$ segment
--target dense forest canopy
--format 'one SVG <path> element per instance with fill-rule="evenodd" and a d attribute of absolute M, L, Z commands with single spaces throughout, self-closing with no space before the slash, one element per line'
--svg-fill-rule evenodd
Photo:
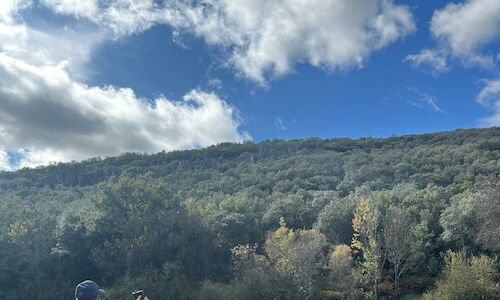
<path fill-rule="evenodd" d="M 61 163 L 39 168 L 0 173 L 0 297 L 7 299 L 72 299 L 74 286 L 80 281 L 90 278 L 107 288 L 109 299 L 126 299 L 134 288 L 144 288 L 153 299 L 328 299 L 397 298 L 401 295 L 423 295 L 427 299 L 500 299 L 498 268 L 500 264 L 500 127 L 385 138 L 278 140 L 217 145 L 203 149 L 146 155 L 133 153 L 105 159 L 96 158 L 81 162 Z"/>

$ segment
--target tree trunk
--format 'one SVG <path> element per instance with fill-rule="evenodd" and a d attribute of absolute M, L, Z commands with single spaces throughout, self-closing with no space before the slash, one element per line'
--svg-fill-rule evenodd
<path fill-rule="evenodd" d="M 396 295 L 397 299 L 400 299 L 400 295 L 399 280 L 399 264 L 396 263 L 394 266 L 394 277 L 396 289 Z"/>

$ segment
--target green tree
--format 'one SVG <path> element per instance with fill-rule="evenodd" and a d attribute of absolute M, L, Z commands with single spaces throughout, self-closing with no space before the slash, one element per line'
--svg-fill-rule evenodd
<path fill-rule="evenodd" d="M 500 219 L 500 181 L 494 177 L 480 178 L 474 187 L 452 198 L 452 203 L 441 213 L 440 222 L 444 229 L 442 236 L 444 240 L 450 242 L 458 248 L 467 248 L 474 250 L 479 247 L 489 251 L 496 252 L 500 251 L 500 222 L 496 221 Z"/>
<path fill-rule="evenodd" d="M 196 278 L 202 278 L 208 275 L 208 267 L 213 250 L 210 235 L 203 231 L 196 220 L 189 220 L 182 206 L 176 201 L 168 187 L 146 175 L 135 177 L 129 174 L 123 174 L 118 177 L 112 177 L 107 183 L 99 185 L 99 190 L 95 200 L 95 205 L 98 211 L 98 216 L 95 221 L 94 232 L 89 232 L 96 245 L 94 250 L 96 262 L 103 272 L 105 279 L 113 281 L 126 274 L 140 274 L 147 270 L 162 270 L 167 262 L 178 264 L 186 275 Z"/>
<path fill-rule="evenodd" d="M 471 299 L 469 300 L 490 299 L 500 299 L 500 288 L 499 284 L 496 280 L 498 274 L 493 260 L 485 255 L 468 257 L 464 251 L 456 252 L 448 251 L 445 257 L 445 267 L 441 276 L 434 289 L 426 294 L 423 299 L 430 300 L 440 300 L 445 299 L 454 300 Z"/>
<path fill-rule="evenodd" d="M 445 250 L 443 241 L 440 237 L 442 233 L 443 229 L 439 221 L 440 215 L 447 205 L 449 197 L 449 191 L 443 188 L 430 184 L 424 188 L 416 191 L 404 198 L 401 204 L 411 215 L 416 222 L 415 231 L 415 242 L 413 250 L 413 254 L 415 259 L 415 271 L 424 277 L 432 277 L 438 275 L 442 266 L 442 262 L 440 258 L 440 253 Z"/>
<path fill-rule="evenodd" d="M 351 197 L 342 198 L 334 197 L 330 203 L 325 206 L 318 216 L 317 222 L 315 223 L 314 227 L 325 235 L 332 244 L 350 243 L 352 236 L 352 224 L 353 212 L 355 204 Z"/>

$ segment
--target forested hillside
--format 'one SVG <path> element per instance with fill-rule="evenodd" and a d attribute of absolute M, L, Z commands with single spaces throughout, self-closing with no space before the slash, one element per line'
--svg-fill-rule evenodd
<path fill-rule="evenodd" d="M 258 143 L 224 144 L 204 149 L 147 155 L 130 153 L 118 157 L 52 165 L 47 167 L 0 173 L 0 299 L 72 299 L 74 286 L 83 279 L 93 279 L 108 290 L 108 299 L 128 299 L 132 289 L 143 288 L 152 300 L 165 299 L 357 299 L 377 297 L 396 298 L 400 295 L 423 295 L 427 299 L 500 299 L 499 277 L 500 255 L 500 127 L 388 138 L 277 140 Z"/>

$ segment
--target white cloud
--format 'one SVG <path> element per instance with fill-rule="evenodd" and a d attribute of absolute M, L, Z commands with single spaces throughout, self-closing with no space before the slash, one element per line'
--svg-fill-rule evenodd
<path fill-rule="evenodd" d="M 500 126 L 500 101 L 498 101 L 494 103 L 492 107 L 494 112 L 493 114 L 485 118 L 479 120 L 479 125 L 483 127 Z"/>
<path fill-rule="evenodd" d="M 437 50 L 423 50 L 419 54 L 407 56 L 410 62 L 417 62 L 421 64 L 427 63 L 436 68 L 437 73 L 443 68 L 445 61 L 431 54 L 440 53 L 441 57 L 447 56 L 454 59 L 458 59 L 465 67 L 476 66 L 489 68 L 495 65 L 495 55 L 484 51 L 485 47 L 495 42 L 500 35 L 500 1 L 496 0 L 467 0 L 458 4 L 447 4 L 444 8 L 435 11 L 430 24 L 430 30 L 437 43 Z"/>
<path fill-rule="evenodd" d="M 53 161 L 61 161 L 80 160 L 91 156 L 106 155 L 114 155 L 129 151 L 150 152 L 165 150 L 183 149 L 209 145 L 224 141 L 240 142 L 247 137 L 238 130 L 239 125 L 235 110 L 214 94 L 194 90 L 187 94 L 181 102 L 176 102 L 163 98 L 156 99 L 151 103 L 144 99 L 139 99 L 131 89 L 108 87 L 90 87 L 73 81 L 62 66 L 34 66 L 0 53 L 0 76 L 5 84 L 0 84 L 0 98 L 2 102 L 0 109 L 0 140 L 4 147 L 14 149 L 28 149 L 26 159 L 22 166 L 44 164 Z"/>
<path fill-rule="evenodd" d="M 152 0 L 137 1 L 129 0 L 99 1 L 98 12 L 94 14 L 78 13 L 79 9 L 58 5 L 64 0 L 45 0 L 46 4 L 58 12 L 88 18 L 98 24 L 112 30 L 117 37 L 144 31 L 156 24 L 166 24 L 172 27 L 178 32 L 187 32 L 202 38 L 210 45 L 221 47 L 229 57 L 227 66 L 234 67 L 242 75 L 261 84 L 265 84 L 268 76 L 280 76 L 292 72 L 296 63 L 304 63 L 331 70 L 360 67 L 369 55 L 415 30 L 412 14 L 407 6 L 394 4 L 392 0 L 278 0 L 274 1 L 262 0 L 209 0 L 199 1 L 173 0 L 161 5 Z"/>
<path fill-rule="evenodd" d="M 441 113 L 446 114 L 448 114 L 437 105 L 436 98 L 432 96 L 426 96 L 424 99 L 426 104 L 428 105 L 434 110 Z"/>
<path fill-rule="evenodd" d="M 454 56 L 464 59 L 466 63 L 485 65 L 489 65 L 493 62 L 493 57 L 483 55 L 478 52 L 481 47 L 495 41 L 500 34 L 500 1 L 496 0 L 468 0 L 463 3 L 457 4 L 449 4 L 442 9 L 435 12 L 431 22 L 431 31 L 435 37 L 445 44 L 451 51 Z"/>
<path fill-rule="evenodd" d="M 447 69 L 447 62 L 453 60 L 459 61 L 464 67 L 477 67 L 495 69 L 498 62 L 498 53 L 495 53 L 500 34 L 500 0 L 466 0 L 461 3 L 454 3 L 448 4 L 443 8 L 435 11 L 430 24 L 430 30 L 437 43 L 436 48 L 432 50 L 424 49 L 418 54 L 408 56 L 406 60 L 415 65 L 427 64 L 434 68 L 435 74 Z M 500 125 L 500 79 L 486 81 L 485 86 L 477 96 L 476 101 L 495 112 L 492 116 L 479 121 L 480 125 L 487 126 Z"/>
<path fill-rule="evenodd" d="M 107 36 L 104 32 L 93 33 L 88 29 L 55 28 L 47 27 L 45 31 L 31 27 L 16 16 L 22 5 L 28 6 L 30 1 L 9 1 L 0 3 L 0 146 L 0 169 L 8 170 L 14 167 L 31 167 L 57 161 L 81 160 L 89 157 L 117 155 L 126 152 L 155 152 L 165 150 L 184 149 L 210 145 L 226 141 L 238 142 L 251 138 L 240 130 L 240 120 L 235 109 L 213 93 L 194 90 L 185 95 L 181 101 L 175 101 L 161 97 L 152 100 L 139 98 L 130 88 L 88 86 L 78 81 L 81 69 L 91 56 L 94 46 Z M 93 2 L 74 2 L 46 0 L 45 4 L 50 5 L 58 12 L 70 13 L 78 17 L 87 17 L 81 13 Z M 14 153 L 21 159 L 18 166 L 10 166 L 8 151 Z"/>
<path fill-rule="evenodd" d="M 285 125 L 283 121 L 280 117 L 276 116 L 275 119 L 275 125 L 277 129 L 282 131 L 287 130 L 287 126 Z"/>
<path fill-rule="evenodd" d="M 497 79 L 485 81 L 485 85 L 476 98 L 477 101 L 482 105 L 494 111 L 494 114 L 484 119 L 480 120 L 480 125 L 485 126 L 500 126 L 500 78 Z"/>
<path fill-rule="evenodd" d="M 438 104 L 437 99 L 436 97 L 422 91 L 419 88 L 415 87 L 408 87 L 407 90 L 413 94 L 415 96 L 413 100 L 410 100 L 410 104 L 416 107 L 422 108 L 426 106 L 437 112 L 447 115 L 447 112 L 442 109 Z"/>
<path fill-rule="evenodd" d="M 91 18 L 98 13 L 98 0 L 41 0 L 41 2 L 48 7 L 52 8 L 56 13 L 60 13 L 72 15 L 79 17 L 84 17 Z"/>
<path fill-rule="evenodd" d="M 262 84 L 266 83 L 269 76 L 280 76 L 293 71 L 296 64 L 303 63 L 331 70 L 361 67 L 369 55 L 415 30 L 412 14 L 407 6 L 393 4 L 393 0 L 281 0 L 277 1 L 255 0 L 208 0 L 200 1 L 174 0 L 161 3 L 154 0 L 2 0 L 0 4 L 0 121 L 1 168 L 9 169 L 7 149 L 22 158 L 18 166 L 34 166 L 54 161 L 80 160 L 91 156 L 119 154 L 128 151 L 149 152 L 197 147 L 228 141 L 241 141 L 250 137 L 240 130 L 240 123 L 235 109 L 214 94 L 195 90 L 187 94 L 181 102 L 162 98 L 151 100 L 138 98 L 129 88 L 88 86 L 78 81 L 85 77 L 85 67 L 96 47 L 105 39 L 118 38 L 142 32 L 158 24 L 170 25 L 178 35 L 192 34 L 205 40 L 207 44 L 222 49 L 229 67 L 235 68 L 239 74 Z M 45 23 L 44 28 L 33 28 L 21 18 L 24 9 L 39 5 L 45 5 L 56 13 L 73 16 L 77 22 L 87 19 L 94 23 L 96 28 Z"/>
<path fill-rule="evenodd" d="M 8 153 L 4 150 L 0 149 L 0 171 L 10 171 L 11 169 L 10 163 L 9 161 L 9 157 Z"/>
<path fill-rule="evenodd" d="M 309 0 L 305 1 L 283 0 L 277 1 L 255 0 L 224 0 L 222 1 L 207 1 L 207 7 L 184 8 L 183 14 L 188 22 L 184 29 L 204 38 L 210 44 L 225 46 L 230 51 L 230 64 L 246 77 L 262 84 L 266 82 L 266 76 L 281 76 L 292 72 L 296 63 L 304 63 L 331 70 L 361 67 L 363 62 L 371 53 L 384 47 L 405 35 L 411 33 L 415 27 L 410 10 L 405 6 L 396 5 L 391 1 L 367 0 Z"/>
<path fill-rule="evenodd" d="M 208 80 L 207 85 L 212 88 L 219 90 L 222 89 L 223 85 L 223 83 L 220 79 L 216 78 L 213 78 Z"/>
<path fill-rule="evenodd" d="M 17 8 L 13 6 L 7 6 L 3 11 L 6 15 L 3 22 L 0 17 L 0 52 L 8 53 L 8 55 L 34 65 L 42 65 L 65 64 L 72 75 L 79 78 L 85 77 L 86 73 L 85 66 L 91 57 L 93 51 L 106 37 L 105 33 L 94 30 L 96 28 L 62 26 L 48 23 L 42 29 L 33 28 L 28 25 L 20 18 L 14 18 L 18 11 L 29 6 L 30 2 L 26 1 L 21 2 L 16 1 L 23 4 Z"/>
<path fill-rule="evenodd" d="M 445 72 L 448 70 L 447 60 L 446 55 L 439 51 L 426 49 L 423 49 L 420 53 L 407 56 L 404 60 L 410 62 L 414 67 L 418 67 L 424 65 L 430 65 L 433 71 L 434 75 Z"/>
<path fill-rule="evenodd" d="M 499 79 L 493 80 L 489 80 L 485 81 L 485 85 L 478 95 L 476 99 L 477 101 L 483 105 L 488 105 L 495 101 L 500 101 L 500 77 Z"/>
<path fill-rule="evenodd" d="M 18 11 L 30 5 L 31 4 L 31 0 L 3 0 L 1 1 L 0 2 L 0 22 L 3 23 L 10 23 L 14 22 L 14 20 Z"/>

